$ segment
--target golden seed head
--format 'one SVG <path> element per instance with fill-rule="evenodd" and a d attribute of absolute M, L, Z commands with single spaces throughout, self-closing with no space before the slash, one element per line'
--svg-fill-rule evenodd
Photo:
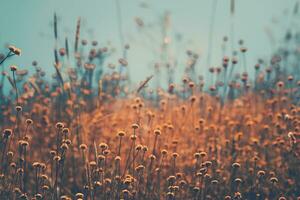
<path fill-rule="evenodd" d="M 148 147 L 147 146 L 143 146 L 142 150 L 145 152 L 149 151 L 148 150 Z"/>
<path fill-rule="evenodd" d="M 141 145 L 137 145 L 136 147 L 136 151 L 138 151 L 142 150 L 143 146 Z"/>
<path fill-rule="evenodd" d="M 42 165 L 38 162 L 35 162 L 31 165 L 35 168 L 40 168 L 41 166 Z"/>
<path fill-rule="evenodd" d="M 95 181 L 94 184 L 95 187 L 98 188 L 102 186 L 102 183 L 98 181 Z M 117 177 L 114 178 L 117 180 Z"/>
<path fill-rule="evenodd" d="M 286 198 L 285 197 L 281 197 L 277 200 L 286 200 Z"/>
<path fill-rule="evenodd" d="M 176 177 L 177 179 L 181 179 L 183 175 L 183 174 L 178 172 L 177 174 L 176 172 Z"/>
<path fill-rule="evenodd" d="M 49 186 L 45 185 L 44 186 L 43 184 L 42 189 L 46 191 L 49 190 Z"/>
<path fill-rule="evenodd" d="M 240 164 L 238 163 L 233 163 L 232 166 L 234 169 L 240 168 Z"/>
<path fill-rule="evenodd" d="M 157 130 L 154 130 L 155 135 L 161 135 L 161 131 L 159 129 L 155 129 Z"/>
<path fill-rule="evenodd" d="M 87 145 L 85 144 L 81 144 L 80 147 L 80 149 L 84 151 L 85 150 L 87 149 Z"/>
<path fill-rule="evenodd" d="M 257 176 L 261 177 L 265 175 L 267 173 L 265 171 L 261 170 L 260 169 L 257 173 Z"/>
<path fill-rule="evenodd" d="M 106 184 L 110 184 L 111 183 L 111 179 L 107 178 L 104 180 Z"/>
<path fill-rule="evenodd" d="M 196 186 L 194 187 L 193 188 L 193 192 L 196 193 L 200 191 L 200 188 Z"/>
<path fill-rule="evenodd" d="M 197 159 L 199 159 L 201 155 L 200 156 L 200 152 L 199 154 L 198 152 L 194 154 L 194 157 Z"/>
<path fill-rule="evenodd" d="M 125 136 L 125 132 L 123 131 L 119 131 L 118 134 L 119 137 L 124 137 Z"/>
<path fill-rule="evenodd" d="M 273 183 L 277 183 L 278 181 L 279 180 L 275 177 L 271 177 L 273 178 L 270 178 L 270 182 Z"/>
<path fill-rule="evenodd" d="M 64 151 L 68 150 L 69 147 L 68 146 L 66 143 L 63 143 L 60 148 L 64 150 Z"/>
<path fill-rule="evenodd" d="M 195 102 L 197 98 L 196 99 L 196 95 L 195 97 L 194 95 L 190 97 L 190 100 L 193 104 Z"/>
<path fill-rule="evenodd" d="M 26 119 L 26 124 L 29 125 L 33 124 L 33 120 L 31 119 Z"/>
<path fill-rule="evenodd" d="M 36 194 L 35 193 L 35 198 L 38 200 L 43 198 L 42 194 L 38 194 L 40 193 Z"/>
<path fill-rule="evenodd" d="M 115 159 L 116 162 L 120 162 L 121 161 L 121 157 L 120 156 L 116 156 Z"/>
<path fill-rule="evenodd" d="M 194 82 L 189 82 L 189 84 L 188 84 L 190 88 L 192 88 L 196 85 L 195 84 Z"/>
<path fill-rule="evenodd" d="M 185 180 L 181 180 L 179 183 L 180 186 L 182 187 L 186 185 L 187 184 Z"/>
<path fill-rule="evenodd" d="M 8 49 L 16 55 L 19 56 L 21 55 L 21 49 L 18 48 L 12 45 L 10 45 L 9 44 Z"/>
<path fill-rule="evenodd" d="M 15 186 L 14 191 L 15 193 L 20 194 L 21 194 L 21 192 L 20 188 L 16 187 Z"/>
<path fill-rule="evenodd" d="M 99 146 L 102 150 L 104 150 L 108 148 L 108 145 L 105 143 L 100 143 Z"/>
<path fill-rule="evenodd" d="M 41 178 L 45 180 L 48 180 L 49 179 L 47 175 L 43 174 L 42 176 L 41 174 Z"/>
<path fill-rule="evenodd" d="M 129 195 L 130 193 L 127 189 L 123 189 L 125 190 L 122 190 L 123 195 Z M 127 184 L 128 184 L 128 182 L 124 183 Z M 128 180 L 127 179 L 127 181 L 128 181 Z"/>
<path fill-rule="evenodd" d="M 167 195 L 167 199 L 173 199 L 175 197 L 174 193 L 170 192 L 169 192 L 165 195 Z"/>
<path fill-rule="evenodd" d="M 57 122 L 55 126 L 57 129 L 62 129 L 64 126 L 65 125 L 61 122 Z"/>
<path fill-rule="evenodd" d="M 16 163 L 12 162 L 10 165 L 10 167 L 15 168 L 16 167 Z"/>
<path fill-rule="evenodd" d="M 211 161 L 206 161 L 202 164 L 208 168 L 209 167 L 213 164 L 212 163 Z"/>
<path fill-rule="evenodd" d="M 207 155 L 206 152 L 200 152 L 200 155 L 202 158 L 206 156 Z"/>
<path fill-rule="evenodd" d="M 131 178 L 126 178 L 124 181 L 125 186 L 126 185 L 129 185 L 132 181 L 131 182 Z"/>
<path fill-rule="evenodd" d="M 155 160 L 156 158 L 156 156 L 152 154 L 148 157 L 152 160 Z"/>
<path fill-rule="evenodd" d="M 69 134 L 70 131 L 69 128 L 63 128 L 62 132 L 65 134 Z"/>
<path fill-rule="evenodd" d="M 56 155 L 56 151 L 52 150 L 51 149 L 50 154 L 51 156 L 55 156 Z"/>
<path fill-rule="evenodd" d="M 96 167 L 96 164 L 98 164 L 94 161 L 90 161 L 89 164 L 91 167 Z"/>
<path fill-rule="evenodd" d="M 254 158 L 254 161 L 258 161 L 259 159 L 259 157 L 258 156 L 254 156 L 253 160 Z"/>
<path fill-rule="evenodd" d="M 173 190 L 176 192 L 180 191 L 179 190 L 179 187 L 177 186 L 173 186 Z"/>
<path fill-rule="evenodd" d="M 204 177 L 206 179 L 210 179 L 211 177 L 211 175 L 209 174 L 205 174 Z"/>
<path fill-rule="evenodd" d="M 131 128 L 132 127 L 134 129 L 138 129 L 139 127 L 139 125 L 137 124 L 132 124 Z"/>
<path fill-rule="evenodd" d="M 57 162 L 61 160 L 61 157 L 57 155 L 53 157 L 53 160 L 57 161 Z"/>
<path fill-rule="evenodd" d="M 237 177 L 234 181 L 234 182 L 240 184 L 238 183 L 242 183 L 242 179 L 238 178 Z"/>
<path fill-rule="evenodd" d="M 84 194 L 82 193 L 76 193 L 75 197 L 76 195 L 76 198 L 84 198 Z"/>
<path fill-rule="evenodd" d="M 22 107 L 20 106 L 16 106 L 15 109 L 17 112 L 21 112 L 22 111 Z"/>
<path fill-rule="evenodd" d="M 11 151 L 8 151 L 7 154 L 7 156 L 9 159 L 13 157 L 14 155 L 15 154 Z"/>
<path fill-rule="evenodd" d="M 234 196 L 236 199 L 240 199 L 242 196 L 240 192 L 235 192 Z"/>
<path fill-rule="evenodd" d="M 105 155 L 108 155 L 110 152 L 111 151 L 107 149 L 103 151 L 104 156 Z"/>
<path fill-rule="evenodd" d="M 140 171 L 144 169 L 145 167 L 142 165 L 140 165 L 135 168 L 136 171 Z"/>
<path fill-rule="evenodd" d="M 12 130 L 10 129 L 6 129 L 3 131 L 3 135 L 6 139 L 7 138 L 12 134 Z"/>
<path fill-rule="evenodd" d="M 72 145 L 70 144 L 72 143 L 70 139 L 65 139 L 67 140 L 62 141 L 68 145 Z"/>
<path fill-rule="evenodd" d="M 22 194 L 18 197 L 22 200 L 28 200 L 28 198 L 27 194 L 24 193 Z"/>
<path fill-rule="evenodd" d="M 24 172 L 25 171 L 21 168 L 18 168 L 17 171 L 18 174 L 23 174 Z"/>
<path fill-rule="evenodd" d="M 162 155 L 165 155 L 169 152 L 165 149 L 164 149 L 161 151 Z"/>
<path fill-rule="evenodd" d="M 99 161 L 105 160 L 105 156 L 103 155 L 98 155 L 97 157 Z"/>
<path fill-rule="evenodd" d="M 172 157 L 175 158 L 176 158 L 180 155 L 179 154 L 175 152 L 176 153 L 172 153 Z"/>
<path fill-rule="evenodd" d="M 135 135 L 131 135 L 130 138 L 132 140 L 136 140 L 137 138 L 137 136 Z"/>
<path fill-rule="evenodd" d="M 225 196 L 224 200 L 231 200 L 232 199 L 231 196 L 227 196 L 229 195 Z"/>
<path fill-rule="evenodd" d="M 167 179 L 168 182 L 175 182 L 176 178 L 175 176 L 169 176 Z"/>

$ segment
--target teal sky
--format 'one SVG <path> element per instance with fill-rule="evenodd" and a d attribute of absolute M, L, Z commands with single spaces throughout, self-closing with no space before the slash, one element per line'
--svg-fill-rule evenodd
<path fill-rule="evenodd" d="M 49 72 L 53 70 L 53 58 L 54 38 L 51 23 L 55 11 L 59 17 L 58 29 L 61 45 L 66 35 L 73 42 L 77 18 L 81 16 L 83 24 L 81 37 L 90 40 L 98 40 L 100 45 L 105 45 L 109 40 L 115 47 L 120 48 L 120 43 L 117 22 L 117 16 L 115 0 L 12 0 L 3 0 L 1 4 L 0 21 L 1 26 L 0 33 L 0 51 L 5 52 L 5 44 L 12 44 L 22 49 L 22 56 L 11 59 L 4 65 L 16 64 L 21 68 L 29 67 L 33 60 L 37 60 L 42 68 Z M 146 23 L 155 23 L 158 19 L 158 13 L 163 14 L 167 9 L 171 14 L 171 27 L 172 33 L 180 33 L 183 37 L 183 42 L 173 45 L 172 54 L 179 59 L 179 66 L 177 74 L 181 73 L 184 67 L 186 49 L 196 50 L 200 55 L 200 62 L 197 69 L 204 72 L 203 68 L 206 62 L 208 42 L 209 28 L 211 21 L 212 0 L 119 0 L 121 5 L 122 25 L 125 42 L 130 44 L 129 60 L 131 76 L 136 83 L 153 72 L 149 65 L 154 58 L 150 48 L 158 48 L 159 43 L 147 40 L 145 35 L 139 33 L 134 22 L 134 17 L 142 17 Z M 234 23 L 236 40 L 243 38 L 249 51 L 247 57 L 249 67 L 253 66 L 258 57 L 269 57 L 271 50 L 271 46 L 265 30 L 272 30 L 275 38 L 279 38 L 288 27 L 293 25 L 291 21 L 290 14 L 293 9 L 296 0 L 236 0 L 236 9 Z M 230 0 L 218 0 L 215 18 L 211 65 L 218 65 L 221 57 L 221 43 L 224 35 L 229 35 L 231 22 L 230 13 Z M 122 55 L 118 50 L 113 57 L 109 58 L 109 62 L 116 63 L 118 58 Z M 145 9 L 140 7 L 141 2 L 146 2 L 152 9 Z M 157 28 L 153 30 L 153 35 L 158 38 L 160 33 Z"/>

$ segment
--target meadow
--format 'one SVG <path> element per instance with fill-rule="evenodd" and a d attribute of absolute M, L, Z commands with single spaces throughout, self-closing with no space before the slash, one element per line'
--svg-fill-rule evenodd
<path fill-rule="evenodd" d="M 108 46 L 101 46 L 97 40 L 91 41 L 81 37 L 81 18 L 77 19 L 74 43 L 68 38 L 61 39 L 59 44 L 57 17 L 54 13 L 53 38 L 56 45 L 53 51 L 53 74 L 46 73 L 37 60 L 32 62 L 33 71 L 13 65 L 6 65 L 6 61 L 22 55 L 22 50 L 16 46 L 8 45 L 0 55 L 1 74 L 0 83 L 0 200 L 16 200 L 23 199 L 68 200 L 72 199 L 81 200 L 158 200 L 162 199 L 171 200 L 295 200 L 300 199 L 300 109 L 299 103 L 300 93 L 300 32 L 297 28 L 285 31 L 280 48 L 275 49 L 268 59 L 260 58 L 254 66 L 249 66 L 246 61 L 248 49 L 245 41 L 239 40 L 235 51 L 226 51 L 220 59 L 217 67 L 206 66 L 206 76 L 197 74 L 195 69 L 199 58 L 198 52 L 187 50 L 185 54 L 186 65 L 179 81 L 175 81 L 175 69 L 172 62 L 168 60 L 167 50 L 170 40 L 167 35 L 163 35 L 161 57 L 153 66 L 155 72 L 136 85 L 131 82 L 127 54 L 130 50 L 130 44 L 123 44 L 123 56 L 116 61 L 117 65 L 104 63 L 115 50 Z M 231 49 L 232 36 L 223 36 L 223 48 Z M 136 17 L 137 26 L 144 27 L 144 22 Z M 234 14 L 234 0 L 229 11 Z M 298 14 L 298 3 L 293 11 Z"/>

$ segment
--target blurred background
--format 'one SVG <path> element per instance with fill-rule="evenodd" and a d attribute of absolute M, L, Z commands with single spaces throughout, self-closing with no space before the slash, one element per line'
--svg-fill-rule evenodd
<path fill-rule="evenodd" d="M 22 56 L 11 59 L 6 62 L 4 67 L 15 64 L 22 68 L 30 69 L 32 61 L 36 60 L 45 72 L 53 72 L 54 57 L 53 52 L 55 45 L 53 30 L 53 16 L 55 12 L 58 17 L 58 34 L 59 40 L 57 45 L 63 47 L 65 38 L 68 37 L 71 49 L 73 50 L 77 18 L 81 17 L 81 27 L 80 38 L 88 40 L 89 44 L 94 40 L 98 40 L 98 46 L 111 46 L 116 49 L 106 62 L 117 64 L 118 59 L 122 57 L 122 45 L 130 44 L 130 50 L 128 54 L 128 60 L 131 80 L 137 83 L 153 73 L 153 67 L 161 52 L 162 33 L 165 29 L 169 45 L 168 52 L 170 59 L 176 60 L 176 74 L 179 79 L 183 73 L 186 60 L 186 51 L 189 49 L 197 53 L 199 57 L 196 67 L 197 72 L 205 76 L 208 70 L 208 66 L 219 66 L 223 55 L 222 46 L 224 36 L 229 36 L 229 42 L 237 47 L 240 39 L 244 40 L 244 45 L 248 50 L 246 59 L 248 68 L 252 69 L 258 58 L 270 58 L 272 51 L 280 45 L 280 41 L 286 31 L 292 26 L 298 26 L 297 22 L 292 21 L 291 17 L 296 0 L 236 0 L 233 10 L 230 0 L 105 0 L 54 0 L 48 1 L 32 0 L 22 1 L 12 0 L 1 2 L 0 22 L 1 26 L 0 37 L 1 52 L 6 52 L 5 48 L 9 43 L 22 49 Z M 164 30 L 164 19 L 167 15 L 167 25 Z M 138 26 L 143 22 L 143 28 Z M 230 39 L 234 35 L 234 42 Z"/>

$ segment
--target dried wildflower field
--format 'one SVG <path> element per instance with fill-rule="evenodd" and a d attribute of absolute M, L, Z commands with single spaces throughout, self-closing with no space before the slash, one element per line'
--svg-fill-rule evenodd
<path fill-rule="evenodd" d="M 129 71 L 130 67 L 127 57 L 130 48 L 130 44 L 124 44 L 121 27 L 120 32 L 123 56 L 117 60 L 117 64 L 103 64 L 114 51 L 111 47 L 99 45 L 97 41 L 90 41 L 81 37 L 81 18 L 77 20 L 74 45 L 68 37 L 59 40 L 57 18 L 54 13 L 53 25 L 55 41 L 53 75 L 47 74 L 37 61 L 32 62 L 33 71 L 13 65 L 7 65 L 6 61 L 22 54 L 22 50 L 12 45 L 8 46 L 0 56 L 1 73 L 0 86 L 0 200 L 34 199 L 57 200 L 161 200 L 295 200 L 300 199 L 300 110 L 299 102 L 300 94 L 300 32 L 296 29 L 287 31 L 280 48 L 274 50 L 269 59 L 258 59 L 256 66 L 248 66 L 246 60 L 248 49 L 243 40 L 239 40 L 237 48 L 229 45 L 232 36 L 223 38 L 223 49 L 234 48 L 236 51 L 223 51 L 219 67 L 206 66 L 206 75 L 196 74 L 195 69 L 199 56 L 195 51 L 187 50 L 185 72 L 179 82 L 174 79 L 175 69 L 168 57 L 168 46 L 171 40 L 167 34 L 162 34 L 161 54 L 160 59 L 154 65 L 154 72 L 137 85 L 132 84 Z M 235 9 L 235 0 L 231 0 L 230 13 L 234 17 Z M 143 28 L 144 22 L 139 18 L 135 18 L 138 27 Z M 168 15 L 163 18 L 162 27 L 167 27 Z M 295 5 L 294 14 L 298 14 L 298 4 Z M 162 80 L 167 80 L 168 84 L 163 86 Z M 151 83 L 156 86 L 147 87 Z M 207 59 L 210 64 L 210 54 Z M 167 72 L 164 78 L 162 72 Z"/>

